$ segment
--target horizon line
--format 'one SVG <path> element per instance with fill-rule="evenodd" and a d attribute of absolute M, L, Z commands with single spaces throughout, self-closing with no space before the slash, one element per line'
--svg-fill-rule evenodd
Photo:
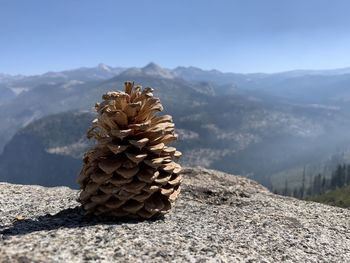
<path fill-rule="evenodd" d="M 180 65 L 173 68 L 164 67 L 157 63 L 151 61 L 143 66 L 119 66 L 121 65 L 116 66 L 112 66 L 102 62 L 94 66 L 81 66 L 77 67 L 58 70 L 50 70 L 39 73 L 31 74 L 26 74 L 18 73 L 14 74 L 10 73 L 0 72 L 0 75 L 16 76 L 20 76 L 29 77 L 40 76 L 49 73 L 58 73 L 66 71 L 72 71 L 80 69 L 90 69 L 97 68 L 101 65 L 105 65 L 113 69 L 118 68 L 123 68 L 126 70 L 132 68 L 136 68 L 140 69 L 145 67 L 151 64 L 154 64 L 158 66 L 163 69 L 170 70 L 174 70 L 179 67 L 188 68 L 194 68 L 199 69 L 205 71 L 217 71 L 224 74 L 238 74 L 247 75 L 262 74 L 269 75 L 285 73 L 291 72 L 306 71 L 315 71 L 313 72 L 322 71 L 330 71 L 339 70 L 350 69 L 350 66 L 339 67 L 333 68 L 323 68 L 313 69 L 315 68 L 308 69 L 300 68 L 285 70 L 269 72 L 256 71 L 254 72 L 245 72 L 225 71 L 214 68 L 202 68 L 198 66 L 189 65 L 185 66 Z"/>

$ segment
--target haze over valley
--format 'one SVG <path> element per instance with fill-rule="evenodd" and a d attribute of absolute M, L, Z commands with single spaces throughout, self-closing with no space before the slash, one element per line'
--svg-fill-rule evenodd
<path fill-rule="evenodd" d="M 337 164 L 348 160 L 350 137 L 349 129 L 350 125 L 350 68 L 327 70 L 299 70 L 269 74 L 258 73 L 254 74 L 224 73 L 217 70 L 204 70 L 194 67 L 179 67 L 168 69 L 154 63 L 150 63 L 142 68 L 114 67 L 104 64 L 89 68 L 81 68 L 30 76 L 0 74 L 0 152 L 0 180 L 16 183 L 51 185 L 67 185 L 76 188 L 75 179 L 81 165 L 81 154 L 93 143 L 86 140 L 85 134 L 94 116 L 93 107 L 96 102 L 101 100 L 101 95 L 107 91 L 122 89 L 124 81 L 131 80 L 144 86 L 151 86 L 160 98 L 167 112 L 173 115 L 179 137 L 176 145 L 184 153 L 183 164 L 190 166 L 203 166 L 250 177 L 273 189 L 282 188 L 287 178 L 290 185 L 299 187 L 303 169 L 307 168 L 310 177 L 319 172 L 329 175 Z"/>

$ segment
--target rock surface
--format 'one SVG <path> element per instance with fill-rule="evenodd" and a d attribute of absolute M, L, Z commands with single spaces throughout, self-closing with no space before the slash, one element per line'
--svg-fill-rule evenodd
<path fill-rule="evenodd" d="M 184 180 L 182 194 L 173 210 L 163 218 L 150 221 L 115 220 L 85 217 L 76 200 L 78 192 L 65 187 L 48 188 L 37 186 L 28 186 L 0 183 L 0 262 L 84 262 L 88 261 L 101 262 L 272 262 L 350 262 L 350 210 L 274 195 L 260 185 L 248 179 L 201 168 L 193 168 L 184 170 Z"/>

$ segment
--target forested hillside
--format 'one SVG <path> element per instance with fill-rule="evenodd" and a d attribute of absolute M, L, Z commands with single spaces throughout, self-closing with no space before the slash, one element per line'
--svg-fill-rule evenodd
<path fill-rule="evenodd" d="M 350 135 L 346 132 L 350 126 L 350 108 L 347 101 L 346 85 L 348 76 L 346 71 L 309 72 L 289 72 L 274 74 L 238 74 L 181 67 L 171 70 L 151 63 L 142 68 L 115 68 L 102 64 L 95 68 L 84 68 L 59 72 L 51 72 L 38 76 L 8 78 L 1 83 L 2 87 L 19 92 L 0 106 L 0 116 L 2 120 L 0 127 L 0 145 L 6 146 L 0 158 L 0 165 L 11 168 L 0 170 L 0 179 L 15 182 L 27 182 L 29 177 L 20 169 L 31 170 L 27 167 L 13 164 L 23 162 L 20 155 L 15 154 L 20 139 L 33 143 L 32 136 L 36 137 L 36 145 L 22 144 L 23 157 L 28 165 L 40 167 L 42 156 L 49 156 L 53 167 L 61 166 L 62 156 L 76 168 L 86 143 L 82 138 L 89 124 L 88 118 L 77 118 L 76 114 L 83 111 L 93 114 L 93 106 L 105 92 L 122 88 L 124 80 L 133 80 L 138 84 L 154 87 L 156 95 L 160 97 L 166 112 L 173 115 L 179 137 L 177 145 L 184 153 L 183 164 L 193 166 L 200 165 L 250 177 L 255 179 L 272 189 L 283 189 L 287 178 L 289 188 L 301 187 L 303 167 L 308 166 L 307 182 L 319 172 L 323 172 L 328 161 L 335 153 L 348 151 L 350 143 Z M 66 175 L 72 177 L 77 168 L 70 170 L 69 165 L 65 165 Z M 311 93 L 321 83 L 323 92 Z M 338 96 L 330 98 L 322 95 L 332 92 Z M 296 93 L 290 97 L 281 95 L 292 91 Z M 32 152 L 34 148 L 41 149 L 38 156 Z M 45 176 L 46 171 L 40 170 L 39 177 Z M 15 169 L 19 177 L 9 173 Z"/>

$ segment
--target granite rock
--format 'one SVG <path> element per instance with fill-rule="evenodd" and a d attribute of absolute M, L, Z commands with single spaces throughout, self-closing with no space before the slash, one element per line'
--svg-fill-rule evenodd
<path fill-rule="evenodd" d="M 63 187 L 46 188 L 40 186 L 0 183 L 0 262 L 224 262 L 350 262 L 350 210 L 274 195 L 261 185 L 249 179 L 202 168 L 186 168 L 183 173 L 184 179 L 181 196 L 176 205 L 169 214 L 157 219 L 139 221 L 135 220 L 88 217 L 84 215 L 77 202 L 78 191 Z"/>

